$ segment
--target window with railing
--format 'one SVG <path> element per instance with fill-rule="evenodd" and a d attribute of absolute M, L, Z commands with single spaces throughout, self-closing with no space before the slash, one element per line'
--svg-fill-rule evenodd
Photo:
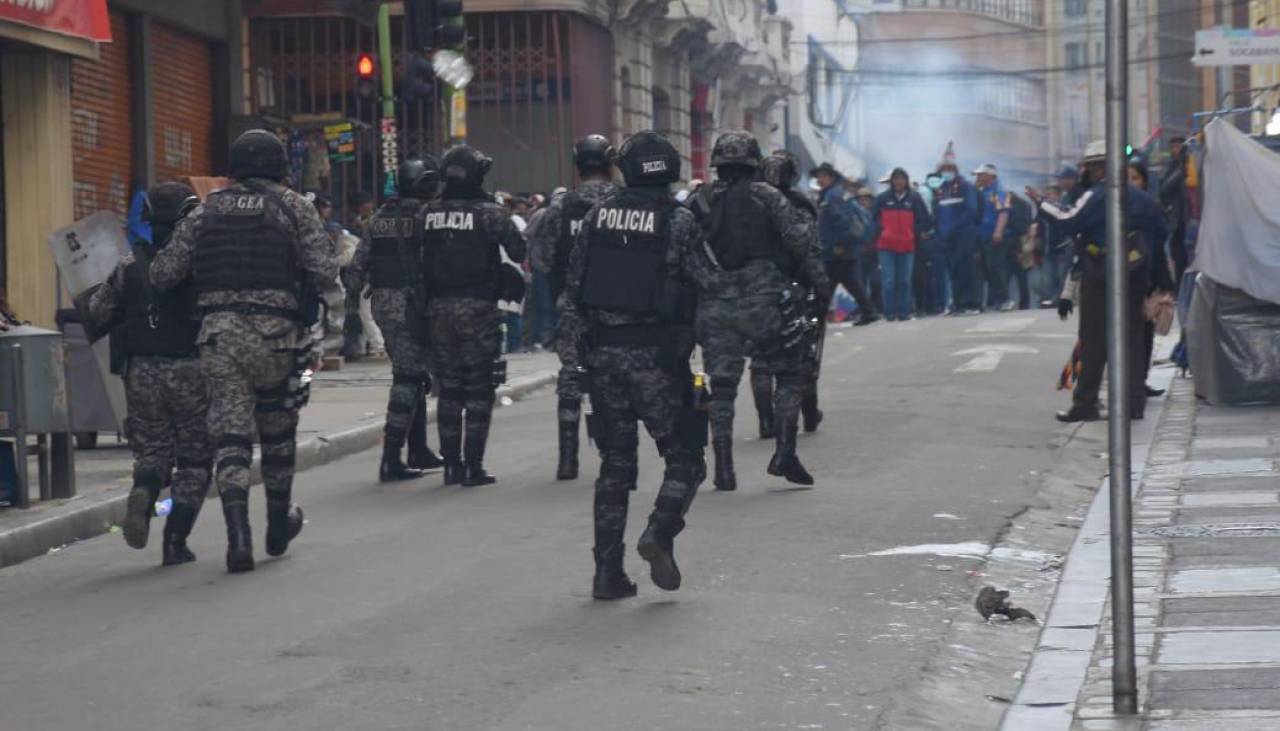
<path fill-rule="evenodd" d="M 904 0 L 903 4 L 906 8 L 929 9 L 946 9 L 959 10 L 977 13 L 998 19 L 1030 26 L 1043 26 L 1044 0 Z"/>

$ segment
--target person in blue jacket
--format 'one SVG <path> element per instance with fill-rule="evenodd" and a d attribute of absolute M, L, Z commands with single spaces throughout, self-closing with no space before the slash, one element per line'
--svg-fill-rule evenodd
<path fill-rule="evenodd" d="M 955 159 L 945 158 L 937 171 L 942 181 L 934 197 L 934 209 L 938 239 L 945 256 L 952 289 L 953 312 L 976 315 L 981 310 L 982 276 L 979 259 L 977 222 L 979 211 L 978 190 L 960 174 Z"/>
<path fill-rule="evenodd" d="M 839 282 L 854 297 L 861 315 L 854 325 L 866 325 L 880 319 L 864 288 L 859 255 L 862 241 L 868 238 L 870 219 L 856 201 L 846 193 L 841 174 L 829 163 L 825 162 L 809 172 L 821 187 L 818 204 L 818 235 L 823 254 L 824 264 L 833 287 Z"/>

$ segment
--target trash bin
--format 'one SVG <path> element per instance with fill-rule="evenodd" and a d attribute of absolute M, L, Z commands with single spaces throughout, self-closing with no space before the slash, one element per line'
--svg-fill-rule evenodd
<path fill-rule="evenodd" d="M 74 470 L 71 444 L 68 396 L 65 378 L 65 350 L 61 333 L 26 325 L 0 332 L 0 437 L 9 436 L 14 439 L 17 482 L 12 504 L 25 507 L 29 499 L 27 473 L 27 435 L 37 435 L 37 451 L 40 467 L 40 492 L 42 499 L 74 496 Z"/>

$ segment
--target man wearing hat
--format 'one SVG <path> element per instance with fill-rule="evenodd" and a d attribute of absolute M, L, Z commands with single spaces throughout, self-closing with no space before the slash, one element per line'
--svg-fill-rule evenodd
<path fill-rule="evenodd" d="M 1100 140 L 1086 146 L 1083 164 L 1090 185 L 1069 208 L 1062 208 L 1044 199 L 1039 191 L 1028 187 L 1027 194 L 1038 206 L 1040 216 L 1060 224 L 1064 233 L 1075 237 L 1079 283 L 1079 330 L 1081 370 L 1074 391 L 1072 409 L 1056 414 L 1059 421 L 1070 422 L 1099 420 L 1103 418 L 1098 398 L 1107 357 L 1107 311 L 1106 160 L 1106 143 Z M 1149 268 L 1148 255 L 1151 246 L 1162 244 L 1164 228 L 1159 209 L 1149 195 L 1134 186 L 1129 186 L 1126 216 L 1128 256 L 1130 267 L 1129 297 L 1125 320 L 1125 336 L 1130 338 L 1130 393 L 1132 418 L 1142 419 L 1146 397 L 1144 384 L 1143 307 Z M 1067 301 L 1058 309 L 1064 320 L 1070 312 L 1071 305 Z"/>
<path fill-rule="evenodd" d="M 833 286 L 840 283 L 855 298 L 861 315 L 854 325 L 867 325 L 879 319 L 874 306 L 866 294 L 860 269 L 860 245 L 870 225 L 869 218 L 861 214 L 855 201 L 847 195 L 843 185 L 843 177 L 830 162 L 824 162 L 809 172 L 820 185 L 818 224 L 818 235 L 823 254 L 824 263 Z"/>
<path fill-rule="evenodd" d="M 1011 200 L 998 178 L 998 170 L 994 164 L 986 163 L 973 171 L 980 198 L 980 214 L 978 232 L 987 280 L 987 306 L 1005 311 L 1014 310 L 1014 303 L 1008 298 L 1008 247 L 1011 243 L 1005 241 L 1005 232 L 1011 212 Z"/>
<path fill-rule="evenodd" d="M 1061 192 L 1060 204 L 1066 206 L 1072 205 L 1081 192 L 1080 187 L 1081 182 L 1079 171 L 1071 165 L 1065 165 L 1055 174 L 1056 186 Z"/>

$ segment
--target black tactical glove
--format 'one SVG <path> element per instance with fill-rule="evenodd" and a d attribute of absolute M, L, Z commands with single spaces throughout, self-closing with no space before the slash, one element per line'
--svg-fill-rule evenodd
<path fill-rule="evenodd" d="M 1072 299 L 1063 298 L 1059 299 L 1057 309 L 1060 319 L 1065 321 L 1072 313 L 1074 309 L 1074 303 Z"/>

